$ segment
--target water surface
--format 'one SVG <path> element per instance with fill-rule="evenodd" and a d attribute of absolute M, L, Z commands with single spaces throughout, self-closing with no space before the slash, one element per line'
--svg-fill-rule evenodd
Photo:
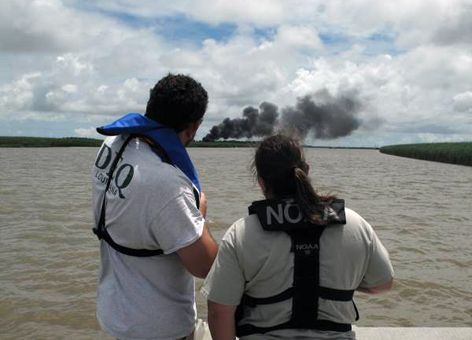
<path fill-rule="evenodd" d="M 387 294 L 372 296 L 357 294 L 355 298 L 361 314 L 358 326 L 472 326 L 472 250 L 470 238 L 472 233 L 472 202 L 471 198 L 472 168 L 396 157 L 382 154 L 374 150 L 350 150 L 306 149 L 306 155 L 310 165 L 313 184 L 322 192 L 331 192 L 346 200 L 346 205 L 355 210 L 371 223 L 390 253 L 396 275 L 395 289 Z M 75 339 L 108 338 L 99 328 L 95 319 L 95 299 L 96 277 L 99 262 L 97 241 L 92 233 L 90 170 L 97 150 L 93 148 L 27 148 L 23 149 L 0 149 L 0 298 L 0 335 L 1 339 L 34 338 L 62 339 L 67 337 Z M 202 185 L 208 199 L 208 217 L 213 235 L 219 240 L 233 222 L 246 214 L 251 201 L 263 198 L 250 173 L 253 149 L 189 149 L 201 176 Z M 206 317 L 206 306 L 200 295 L 198 305 L 200 317 Z"/>

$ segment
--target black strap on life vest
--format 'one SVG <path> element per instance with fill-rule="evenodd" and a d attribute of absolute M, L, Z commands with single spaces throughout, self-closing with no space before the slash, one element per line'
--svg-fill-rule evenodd
<path fill-rule="evenodd" d="M 291 250 L 294 254 L 293 286 L 282 292 L 273 296 L 262 298 L 257 298 L 244 295 L 236 312 L 236 332 L 238 337 L 254 334 L 260 334 L 283 329 L 309 329 L 327 331 L 347 332 L 352 329 L 351 324 L 340 323 L 327 320 L 318 319 L 318 299 L 320 298 L 337 301 L 352 301 L 354 290 L 340 290 L 319 286 L 319 263 L 320 239 L 323 232 L 329 224 L 345 224 L 344 200 L 337 200 L 329 207 L 325 207 L 327 217 L 329 212 L 336 212 L 323 220 L 319 225 L 308 223 L 297 218 L 299 213 L 298 208 L 292 201 L 262 201 L 256 202 L 249 208 L 250 213 L 257 214 L 263 228 L 268 231 L 284 231 L 290 236 L 292 244 Z M 285 323 L 267 327 L 258 327 L 251 324 L 239 324 L 243 317 L 245 308 L 252 308 L 258 305 L 272 304 L 292 298 L 292 309 L 291 318 Z M 268 213 L 286 212 L 275 219 L 268 220 Z M 358 313 L 356 308 L 356 321 L 358 318 Z M 273 210 L 268 212 L 268 208 Z"/>
<path fill-rule="evenodd" d="M 130 135 L 121 146 L 110 167 L 107 177 L 108 177 L 105 189 L 101 207 L 100 215 L 97 226 L 92 230 L 98 239 L 106 241 L 112 248 L 119 252 L 130 256 L 141 257 L 146 257 L 163 255 L 163 249 L 136 249 L 130 248 L 117 244 L 112 238 L 105 227 L 106 215 L 106 194 L 111 183 L 113 174 L 120 159 L 126 147 L 132 138 L 138 137 L 134 135 Z M 153 150 L 164 162 L 172 164 L 168 155 L 162 147 L 156 143 L 152 147 Z"/>

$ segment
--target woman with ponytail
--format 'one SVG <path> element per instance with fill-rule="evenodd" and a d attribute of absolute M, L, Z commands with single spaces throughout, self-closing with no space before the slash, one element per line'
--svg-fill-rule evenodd
<path fill-rule="evenodd" d="M 388 253 L 369 224 L 354 211 L 344 207 L 344 201 L 333 196 L 320 196 L 314 189 L 308 176 L 309 166 L 305 160 L 301 146 L 296 140 L 281 134 L 264 139 L 257 149 L 253 165 L 254 173 L 266 199 L 254 202 L 249 208 L 249 216 L 236 221 L 228 230 L 222 240 L 217 257 L 202 289 L 203 294 L 208 297 L 208 320 L 213 339 L 222 340 L 239 338 L 244 340 L 261 339 L 356 339 L 350 325 L 359 318 L 359 314 L 353 300 L 354 291 L 373 294 L 389 290 L 392 286 L 393 272 Z"/>

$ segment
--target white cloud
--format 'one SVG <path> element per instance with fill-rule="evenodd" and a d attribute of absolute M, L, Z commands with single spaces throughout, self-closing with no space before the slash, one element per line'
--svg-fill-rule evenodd
<path fill-rule="evenodd" d="M 326 1 L 324 15 L 325 23 L 357 36 L 364 36 L 380 32 L 390 31 L 396 34 L 396 43 L 403 48 L 409 48 L 434 41 L 438 41 L 438 36 L 448 37 L 452 32 L 456 39 L 463 39 L 458 37 L 466 33 L 464 29 L 470 31 L 470 25 L 465 23 L 470 21 L 466 11 L 470 11 L 470 0 L 433 0 L 429 1 L 415 0 L 390 0 L 382 1 L 360 0 L 351 1 L 337 0 Z"/>
<path fill-rule="evenodd" d="M 0 115 L 19 119 L 24 114 L 33 112 L 46 114 L 47 113 L 118 114 L 126 110 L 142 110 L 149 87 L 155 78 L 165 73 L 156 62 L 159 57 L 159 52 L 167 49 L 165 44 L 149 29 L 136 29 L 123 26 L 116 21 L 99 15 L 75 10 L 66 6 L 59 0 L 25 0 L 0 2 L 0 23 L 0 57 L 7 61 L 0 66 L 10 73 L 9 78 L 0 78 Z M 29 72 L 24 73 L 25 62 L 15 67 L 15 59 L 24 60 L 29 57 L 28 67 Z M 10 40 L 10 35 L 15 37 L 13 46 Z M 152 78 L 151 82 L 137 78 Z"/>
<path fill-rule="evenodd" d="M 77 85 L 73 84 L 67 84 L 61 87 L 61 88 L 64 92 L 69 93 L 76 93 L 77 91 Z"/>
<path fill-rule="evenodd" d="M 226 42 L 218 42 L 211 39 L 203 41 L 203 45 L 200 50 L 177 49 L 168 53 L 160 58 L 161 63 L 170 70 L 193 74 L 198 78 L 209 91 L 211 104 L 221 105 L 222 107 L 234 105 L 244 106 L 249 105 L 257 105 L 264 100 L 274 100 L 278 90 L 286 84 L 292 72 L 296 70 L 298 66 L 310 61 L 302 51 L 306 45 L 299 49 L 295 47 L 299 42 L 290 40 L 286 33 L 276 34 L 270 38 L 260 41 L 246 33 L 238 35 Z M 227 114 L 220 111 L 218 114 Z"/>
<path fill-rule="evenodd" d="M 472 71 L 472 49 L 464 49 L 456 47 L 449 47 L 429 45 L 422 45 L 398 57 L 398 67 L 402 68 L 404 74 L 408 81 L 426 89 L 437 89 L 441 91 L 448 91 L 453 88 L 462 88 L 470 86 L 470 75 Z"/>
<path fill-rule="evenodd" d="M 90 75 L 93 71 L 94 68 L 92 64 L 81 59 L 78 55 L 70 53 L 66 53 L 68 54 L 58 56 L 56 59 L 57 67 L 57 72 L 60 72 L 62 76 L 68 76 L 74 78 L 79 76 L 85 73 Z"/>
<path fill-rule="evenodd" d="M 80 128 L 74 129 L 75 134 L 80 137 L 96 138 L 100 136 L 96 131 L 96 129 L 95 127 L 92 127 L 88 128 Z"/>
<path fill-rule="evenodd" d="M 8 112 L 32 112 L 55 113 L 106 114 L 119 114 L 125 111 L 141 111 L 147 99 L 147 92 L 152 84 L 146 81 L 141 81 L 133 77 L 108 85 L 96 85 L 97 81 L 104 80 L 94 74 L 93 67 L 88 67 L 86 62 L 81 62 L 79 57 L 68 55 L 58 57 L 56 63 L 52 65 L 50 69 L 46 71 L 23 75 L 20 79 L 0 87 L 0 105 L 3 109 L 2 114 L 8 116 Z M 66 61 L 71 59 L 71 63 Z"/>
<path fill-rule="evenodd" d="M 220 1 L 198 0 L 190 3 L 191 8 L 188 8 L 188 13 L 193 13 L 196 19 L 203 20 L 210 22 L 217 23 L 226 21 L 248 23 L 258 22 L 263 25 L 269 25 L 280 21 L 286 14 L 284 11 L 286 7 L 284 6 L 283 2 L 270 0 L 264 0 L 254 1 L 250 0 L 230 1 L 218 0 Z"/>
<path fill-rule="evenodd" d="M 321 48 L 322 44 L 317 31 L 309 27 L 303 26 L 288 26 L 284 25 L 284 26 L 279 27 L 276 37 L 276 39 L 280 44 L 285 45 L 289 48 Z"/>
<path fill-rule="evenodd" d="M 468 112 L 472 113 L 472 91 L 468 91 L 463 93 L 458 94 L 453 97 L 454 107 L 455 110 L 461 112 Z"/>
<path fill-rule="evenodd" d="M 34 96 L 33 93 L 34 83 L 41 75 L 40 71 L 35 73 L 25 74 L 19 79 L 9 84 L 6 84 L 0 87 L 0 104 L 4 111 L 22 110 L 30 106 Z M 4 112 L 5 115 L 8 112 Z"/>
<path fill-rule="evenodd" d="M 32 51 L 45 52 L 54 50 L 57 51 L 74 48 L 74 39 L 67 39 L 68 29 L 73 27 L 76 20 L 70 15 L 71 22 L 63 19 L 67 16 L 68 9 L 61 5 L 61 1 L 21 0 L 11 1 L 7 0 L 0 3 L 0 38 L 2 42 L 0 46 L 0 50 L 14 52 L 30 52 Z"/>
<path fill-rule="evenodd" d="M 118 41 L 120 37 L 117 33 L 121 30 L 114 21 L 96 14 L 79 12 L 67 6 L 60 0 L 7 0 L 0 2 L 0 41 L 0 51 L 16 53 L 43 53 L 47 54 L 54 53 L 77 52 L 87 49 L 95 48 L 101 45 L 105 46 Z M 126 28 L 122 33 L 126 37 Z"/>

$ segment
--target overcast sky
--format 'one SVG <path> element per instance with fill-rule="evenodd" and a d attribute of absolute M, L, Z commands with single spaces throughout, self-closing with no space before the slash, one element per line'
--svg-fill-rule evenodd
<path fill-rule="evenodd" d="M 197 137 L 202 138 L 211 127 L 227 117 L 238 118 L 246 106 L 257 107 L 266 100 L 281 109 L 295 106 L 298 98 L 322 92 L 333 98 L 350 95 L 362 104 L 355 117 L 361 123 L 349 136 L 333 139 L 317 139 L 309 134 L 307 142 L 316 145 L 377 146 L 399 143 L 472 140 L 472 0 L 324 0 L 195 0 L 191 1 L 141 0 L 0 0 L 0 135 L 97 137 L 95 127 L 111 121 L 128 112 L 144 112 L 150 87 L 168 72 L 189 74 L 201 82 L 209 94 L 209 106 L 204 123 Z"/>

